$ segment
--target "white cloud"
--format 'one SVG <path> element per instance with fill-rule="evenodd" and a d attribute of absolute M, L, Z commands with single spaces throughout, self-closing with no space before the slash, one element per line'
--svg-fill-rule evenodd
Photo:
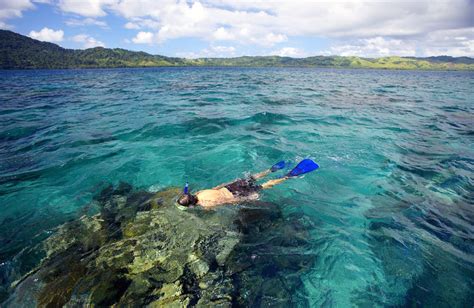
<path fill-rule="evenodd" d="M 330 49 L 329 54 L 332 54 L 344 56 L 354 56 L 377 57 L 390 56 L 394 55 L 403 56 L 416 56 L 416 45 L 410 41 L 404 41 L 397 39 L 386 39 L 382 37 L 373 37 L 375 38 L 364 39 L 360 39 L 352 43 L 346 44 L 337 44 Z"/>
<path fill-rule="evenodd" d="M 282 34 L 276 34 L 271 32 L 269 33 L 262 37 L 264 38 L 257 40 L 259 41 L 255 41 L 255 43 L 259 43 L 265 46 L 272 46 L 275 44 L 283 42 L 287 40 L 287 36 Z"/>
<path fill-rule="evenodd" d="M 424 49 L 424 54 L 430 56 L 442 55 L 461 56 L 467 56 L 474 57 L 474 28 L 466 28 L 464 29 L 446 30 L 436 31 L 427 35 L 426 42 Z"/>
<path fill-rule="evenodd" d="M 41 41 L 54 42 L 59 42 L 63 41 L 64 35 L 64 34 L 63 30 L 55 30 L 44 27 L 44 28 L 37 32 L 38 31 L 31 31 L 29 34 L 30 37 Z"/>
<path fill-rule="evenodd" d="M 109 7 L 113 10 L 119 12 L 119 14 L 129 19 L 137 17 L 141 17 L 150 16 L 158 17 L 163 7 L 173 1 L 167 0 L 156 1 L 154 0 L 121 0 L 117 2 Z"/>
<path fill-rule="evenodd" d="M 363 37 L 405 35 L 415 35 L 441 29 L 473 26 L 472 11 L 472 0 L 457 0 L 449 1 L 441 0 L 403 1 L 391 2 L 374 0 L 370 1 L 347 0 L 343 1 L 316 1 L 255 1 L 209 0 L 205 2 L 210 6 L 232 8 L 235 16 L 240 16 L 242 23 L 250 23 L 270 28 L 272 31 L 282 33 L 288 36 L 297 35 L 310 35 L 334 37 L 354 36 Z"/>
<path fill-rule="evenodd" d="M 13 29 L 13 26 L 1 21 L 0 22 L 0 29 L 6 29 L 10 30 L 8 29 Z"/>
<path fill-rule="evenodd" d="M 338 49 L 342 52 L 349 52 L 377 54 L 388 54 L 399 51 L 405 54 L 412 54 L 412 46 L 402 46 L 409 39 L 427 35 L 432 32 L 451 29 L 472 28 L 473 24 L 472 11 L 472 2 L 468 0 L 455 0 L 451 1 L 437 0 L 387 2 L 378 0 L 363 2 L 354 0 L 327 2 L 329 1 L 254 1 L 208 0 L 199 1 L 169 0 L 156 1 L 150 0 L 89 0 L 85 2 L 77 0 L 61 0 L 61 7 L 67 11 L 86 16 L 104 16 L 108 10 L 130 19 L 125 28 L 134 29 L 150 29 L 156 31 L 155 36 L 157 42 L 183 37 L 195 37 L 211 41 L 233 41 L 245 44 L 253 44 L 268 47 L 287 41 L 288 37 L 297 36 L 316 36 L 344 40 L 350 39 L 356 43 L 334 45 L 334 50 Z M 470 50 L 469 44 L 465 42 L 464 49 Z"/>
<path fill-rule="evenodd" d="M 153 43 L 154 34 L 151 32 L 147 32 L 141 31 L 137 33 L 137 34 L 133 39 L 132 37 L 132 42 L 136 44 L 149 44 Z"/>
<path fill-rule="evenodd" d="M 329 54 L 347 56 L 381 57 L 395 55 L 400 56 L 436 56 L 440 55 L 463 56 L 474 56 L 474 28 L 465 28 L 467 29 L 444 30 L 434 31 L 423 36 L 400 38 L 399 39 L 378 37 L 354 40 L 348 43 L 337 43 L 324 53 Z"/>
<path fill-rule="evenodd" d="M 182 57 L 191 59 L 195 58 L 212 57 L 232 57 L 236 56 L 236 48 L 232 46 L 219 46 L 221 45 L 213 46 L 203 49 L 198 52 L 183 52 L 175 54 L 179 57 Z"/>
<path fill-rule="evenodd" d="M 212 37 L 216 40 L 232 40 L 236 37 L 223 27 L 220 27 L 212 33 Z"/>
<path fill-rule="evenodd" d="M 283 43 L 293 37 L 323 37 L 337 42 L 329 52 L 354 53 L 361 55 L 412 55 L 414 50 L 419 54 L 432 54 L 446 53 L 454 55 L 465 54 L 472 54 L 472 36 L 458 36 L 458 40 L 438 37 L 439 41 L 432 39 L 444 31 L 457 31 L 461 29 L 474 29 L 473 7 L 474 3 L 470 0 L 428 0 L 387 2 L 383 0 L 360 1 L 356 0 L 331 1 L 321 0 L 239 1 L 229 0 L 57 0 L 58 7 L 64 12 L 91 18 L 95 18 L 111 14 L 116 14 L 126 18 L 125 28 L 146 31 L 154 36 L 135 37 L 136 41 L 149 41 L 158 43 L 173 39 L 193 37 L 208 41 L 212 44 L 224 41 L 256 45 L 268 48 Z M 33 2 L 28 0 L 0 0 L 0 27 L 8 27 L 8 19 L 21 16 L 22 11 L 33 8 Z"/>
<path fill-rule="evenodd" d="M 4 1 L 0 1 L 0 19 L 4 19 L 16 17 L 21 17 L 22 15 L 22 11 L 34 8 L 34 6 L 32 2 L 28 0 L 14 0 L 16 1 L 8 0 L 2 0 Z"/>
<path fill-rule="evenodd" d="M 272 16 L 264 12 L 234 11 L 213 6 L 216 4 L 196 1 L 192 2 L 169 0 L 156 1 L 146 0 L 139 1 L 131 0 L 88 0 L 88 4 L 77 0 L 61 0 L 60 8 L 66 12 L 87 16 L 104 16 L 107 11 L 115 12 L 130 20 L 124 26 L 128 29 L 150 29 L 156 31 L 155 36 L 156 42 L 163 42 L 170 39 L 185 37 L 195 37 L 211 41 L 218 40 L 234 40 L 244 43 L 256 44 L 264 46 L 271 46 L 277 43 L 287 40 L 287 36 L 279 31 L 273 31 L 268 27 L 272 24 L 265 25 L 259 24 Z M 225 31 L 221 24 L 229 25 L 228 33 L 224 33 Z"/>
<path fill-rule="evenodd" d="M 98 26 L 103 28 L 107 28 L 108 26 L 106 22 L 92 18 L 88 17 L 90 18 L 78 19 L 70 19 L 66 21 L 66 24 L 69 26 Z"/>
<path fill-rule="evenodd" d="M 227 54 L 231 54 L 235 53 L 235 47 L 231 46 L 212 46 L 211 49 L 213 52 Z"/>
<path fill-rule="evenodd" d="M 0 29 L 9 29 L 14 28 L 6 22 L 9 19 L 22 17 L 22 13 L 24 10 L 33 9 L 34 7 L 32 1 L 26 0 L 0 0 Z"/>
<path fill-rule="evenodd" d="M 136 29 L 134 30 L 141 29 L 148 29 L 159 30 L 160 26 L 159 22 L 152 19 L 146 18 L 134 18 L 129 22 L 128 22 L 123 26 L 127 29 Z"/>
<path fill-rule="evenodd" d="M 6 22 L 8 19 L 19 18 L 23 16 L 23 11 L 36 8 L 35 7 L 34 3 L 50 3 L 50 0 L 0 0 L 0 29 L 13 29 L 14 27 Z"/>
<path fill-rule="evenodd" d="M 93 37 L 90 36 L 86 34 L 80 34 L 75 36 L 72 39 L 74 42 L 81 43 L 83 48 L 84 48 L 105 47 L 105 44 L 102 42 L 97 40 Z"/>
<path fill-rule="evenodd" d="M 59 0 L 58 5 L 61 10 L 68 13 L 72 13 L 87 17 L 99 17 L 107 15 L 105 11 L 105 7 L 115 4 L 118 1 L 114 0 Z"/>
<path fill-rule="evenodd" d="M 203 56 L 199 53 L 195 52 L 177 52 L 175 56 L 177 57 L 189 59 L 194 59 L 202 57 Z"/>
<path fill-rule="evenodd" d="M 140 29 L 140 26 L 137 24 L 132 22 L 128 22 L 123 26 L 127 29 Z"/>
<path fill-rule="evenodd" d="M 285 47 L 278 50 L 273 51 L 272 54 L 277 55 L 284 57 L 303 57 L 307 56 L 305 52 L 303 50 L 293 47 Z"/>

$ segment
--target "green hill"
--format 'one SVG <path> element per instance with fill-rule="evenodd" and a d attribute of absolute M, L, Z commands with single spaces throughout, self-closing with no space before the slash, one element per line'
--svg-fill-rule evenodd
<path fill-rule="evenodd" d="M 474 70 L 474 59 L 467 57 L 460 57 L 456 58 L 447 56 L 422 58 L 406 57 L 365 58 L 357 57 L 325 56 L 318 56 L 303 58 L 297 58 L 274 56 L 247 56 L 232 58 L 209 58 L 187 59 L 153 55 L 143 52 L 136 52 L 118 48 L 112 49 L 99 47 L 82 50 L 66 49 L 54 44 L 40 41 L 6 30 L 0 30 L 0 69 L 76 68 L 99 68 L 132 67 L 185 66 L 232 66 L 255 67 L 311 67 L 399 69 L 442 70 Z"/>
<path fill-rule="evenodd" d="M 108 49 L 100 47 L 82 50 L 65 49 L 55 44 L 39 41 L 10 31 L 0 30 L 0 68 L 7 69 L 59 68 L 96 68 L 119 67 L 135 67 L 160 66 L 185 65 L 184 60 L 182 59 L 151 55 L 143 52 L 135 52 L 122 49 Z"/>

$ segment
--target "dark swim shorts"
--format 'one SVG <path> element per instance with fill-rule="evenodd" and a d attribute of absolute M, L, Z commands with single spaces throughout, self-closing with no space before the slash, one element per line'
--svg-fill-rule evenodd
<path fill-rule="evenodd" d="M 239 179 L 225 186 L 234 196 L 239 197 L 245 197 L 253 194 L 257 192 L 262 189 L 261 185 L 256 184 L 256 180 L 252 177 L 248 177 L 250 178 L 243 179 Z"/>

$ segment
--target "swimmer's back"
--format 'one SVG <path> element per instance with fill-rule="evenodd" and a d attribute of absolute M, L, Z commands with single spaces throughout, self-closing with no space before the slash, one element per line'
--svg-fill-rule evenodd
<path fill-rule="evenodd" d="M 212 207 L 220 204 L 231 203 L 235 202 L 236 200 L 234 196 L 227 188 L 224 187 L 219 189 L 208 189 L 200 191 L 196 194 L 198 200 L 198 204 L 204 207 Z"/>

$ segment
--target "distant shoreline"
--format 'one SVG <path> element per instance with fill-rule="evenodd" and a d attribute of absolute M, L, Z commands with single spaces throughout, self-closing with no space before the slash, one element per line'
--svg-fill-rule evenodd
<path fill-rule="evenodd" d="M 8 30 L 0 30 L 0 69 L 73 69 L 130 68 L 185 67 L 243 67 L 266 68 L 325 68 L 403 70 L 454 71 L 474 71 L 474 58 L 442 56 L 421 58 L 413 57 L 402 57 L 394 56 L 378 58 L 366 58 L 354 56 L 314 56 L 303 58 L 296 58 L 276 56 L 245 56 L 230 58 L 204 58 L 190 59 L 157 55 L 117 48 L 112 49 L 108 48 L 98 47 L 83 50 L 67 49 L 52 43 L 39 41 Z"/>
<path fill-rule="evenodd" d="M 0 68 L 0 71 L 8 72 L 17 71 L 55 71 L 86 70 L 104 70 L 127 69 L 157 69 L 164 68 L 162 69 L 174 68 L 178 69 L 185 68 L 191 68 L 189 69 L 198 68 L 207 69 L 211 68 L 222 69 L 229 69 L 233 68 L 240 69 L 312 69 L 335 70 L 347 70 L 362 71 L 366 70 L 373 71 L 408 71 L 431 72 L 474 72 L 474 69 L 429 69 L 395 68 L 377 68 L 355 67 L 328 67 L 306 66 L 216 66 L 210 66 L 184 65 L 180 66 L 176 65 L 174 66 L 171 65 L 167 66 L 135 66 L 113 67 L 76 67 L 54 68 Z"/>
<path fill-rule="evenodd" d="M 254 69 L 263 68 L 300 68 L 327 69 L 350 70 L 374 70 L 397 71 L 443 71 L 462 72 L 460 71 L 470 72 L 474 72 L 474 67 L 464 68 L 438 68 L 434 67 L 424 68 L 419 68 L 387 67 L 366 67 L 336 66 L 305 66 L 301 65 L 287 66 L 274 66 L 252 65 L 159 65 L 155 66 L 87 66 L 65 67 L 4 67 L 0 66 L 0 70 L 8 71 L 19 70 L 78 70 L 123 69 L 170 68 L 256 68 Z"/>

